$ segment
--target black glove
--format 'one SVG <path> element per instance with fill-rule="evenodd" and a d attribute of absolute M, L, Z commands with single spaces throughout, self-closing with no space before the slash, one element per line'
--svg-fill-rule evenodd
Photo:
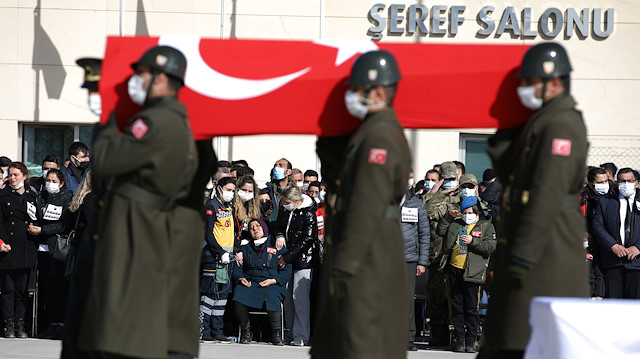
<path fill-rule="evenodd" d="M 352 276 L 344 271 L 337 269 L 333 269 L 330 274 L 329 283 L 329 292 L 330 296 L 340 299 L 346 295 L 348 288 L 348 286 Z"/>
<path fill-rule="evenodd" d="M 524 280 L 529 269 L 519 264 L 515 263 L 510 263 L 507 268 L 507 277 L 509 286 L 513 289 L 518 290 L 522 288 Z"/>

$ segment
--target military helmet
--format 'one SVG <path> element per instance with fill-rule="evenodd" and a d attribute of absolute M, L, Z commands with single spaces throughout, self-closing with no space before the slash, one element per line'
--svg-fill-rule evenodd
<path fill-rule="evenodd" d="M 85 72 L 84 81 L 80 88 L 98 89 L 98 83 L 100 79 L 101 67 L 102 60 L 97 58 L 81 58 L 76 60 L 76 64 L 84 69 Z"/>
<path fill-rule="evenodd" d="M 457 168 L 454 162 L 450 161 L 448 161 L 441 164 L 441 168 L 442 178 L 444 179 L 457 178 Z"/>
<path fill-rule="evenodd" d="M 184 78 L 186 67 L 186 57 L 178 50 L 168 46 L 155 46 L 145 52 L 139 60 L 131 65 L 135 71 L 137 66 L 142 64 L 150 66 L 154 72 L 163 72 L 170 76 L 179 80 L 184 84 Z"/>
<path fill-rule="evenodd" d="M 522 78 L 539 77 L 545 79 L 568 76 L 572 70 L 572 68 L 567 53 L 563 46 L 554 42 L 545 42 L 531 47 L 524 55 L 521 66 L 521 71 L 518 77 Z"/>
<path fill-rule="evenodd" d="M 365 53 L 360 56 L 355 62 L 352 68 L 348 85 L 381 86 L 388 86 L 396 84 L 401 78 L 397 63 L 395 58 L 390 52 L 383 50 L 378 50 Z"/>

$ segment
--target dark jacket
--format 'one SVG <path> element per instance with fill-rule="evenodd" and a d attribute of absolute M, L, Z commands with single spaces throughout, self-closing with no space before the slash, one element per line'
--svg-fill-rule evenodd
<path fill-rule="evenodd" d="M 60 189 L 59 193 L 51 194 L 46 191 L 40 194 L 44 202 L 41 209 L 42 215 L 40 241 L 46 243 L 49 247 L 49 252 L 53 254 L 54 245 L 58 234 L 64 234 L 69 232 L 73 227 L 75 223 L 75 216 L 70 215 L 69 205 L 74 194 L 65 187 Z"/>
<path fill-rule="evenodd" d="M 640 270 L 640 256 L 630 261 L 625 258 L 619 258 L 611 251 L 611 247 L 615 244 L 623 245 L 620 236 L 620 202 L 618 195 L 610 194 L 599 198 L 594 210 L 592 233 L 593 237 L 600 247 L 600 257 L 599 264 L 601 268 L 623 267 L 631 269 Z M 640 222 L 638 205 L 640 207 L 640 191 L 636 189 L 636 195 L 632 200 L 631 241 L 624 243 L 624 247 L 636 246 L 640 249 Z"/>
<path fill-rule="evenodd" d="M 499 208 L 499 201 L 502 191 L 502 187 L 497 177 L 496 180 L 488 184 L 487 188 L 483 192 L 479 192 L 479 196 L 481 200 L 485 202 L 485 204 L 490 211 L 490 214 L 492 218 L 492 224 L 497 225 L 497 220 L 500 213 Z"/>
<path fill-rule="evenodd" d="M 468 245 L 467 260 L 463 276 L 464 281 L 478 283 L 484 283 L 486 279 L 485 275 L 489 262 L 490 255 L 495 251 L 497 242 L 494 226 L 489 220 L 479 220 L 469 234 L 473 237 L 472 242 Z M 454 246 L 458 239 L 459 230 L 467 225 L 460 219 L 451 223 L 448 228 L 443 248 L 443 256 L 442 256 L 439 269 L 443 270 L 449 262 L 451 253 Z"/>
<path fill-rule="evenodd" d="M 285 237 L 288 250 L 282 257 L 286 263 L 292 263 L 292 270 L 311 269 L 316 264 L 317 254 L 313 253 L 317 250 L 318 235 L 316 211 L 317 207 L 314 200 L 303 194 L 303 203 L 292 212 L 283 208 L 280 212 L 278 216 L 277 226 L 274 238 Z"/>
<path fill-rule="evenodd" d="M 76 168 L 72 161 L 68 166 L 61 169 L 61 172 L 64 174 L 65 178 L 66 187 L 71 190 L 74 195 L 78 188 L 86 176 L 88 171 L 89 170 L 82 171 L 78 170 L 76 173 Z M 79 172 L 80 174 L 78 177 L 77 173 Z"/>
<path fill-rule="evenodd" d="M 286 285 L 292 271 L 290 263 L 281 268 L 278 264 L 278 256 L 285 254 L 288 250 L 284 247 L 279 251 L 270 244 L 268 239 L 265 249 L 260 256 L 254 248 L 253 239 L 250 243 L 242 246 L 241 250 L 243 254 L 243 266 L 233 266 L 233 278 L 238 282 L 240 278 L 244 278 L 251 282 L 251 287 L 246 287 L 242 285 L 238 284 L 235 288 L 233 300 L 241 303 L 247 306 L 260 309 L 266 303 L 266 310 L 281 312 L 281 304 L 286 296 Z M 276 279 L 277 283 L 266 287 L 262 287 L 258 284 L 267 279 Z"/>
<path fill-rule="evenodd" d="M 429 257 L 430 237 L 430 227 L 426 209 L 422 201 L 414 195 L 407 194 L 406 196 L 411 198 L 406 199 L 400 208 L 401 214 L 401 224 L 405 247 L 405 258 L 407 262 L 413 262 L 423 266 L 427 266 Z"/>
<path fill-rule="evenodd" d="M 38 245 L 36 237 L 27 232 L 29 223 L 38 224 L 40 212 L 35 191 L 29 188 L 21 195 L 8 186 L 0 190 L 0 238 L 7 244 L 11 246 L 11 251 L 7 253 L 0 251 L 0 269 L 14 269 L 33 268 L 36 263 Z"/>

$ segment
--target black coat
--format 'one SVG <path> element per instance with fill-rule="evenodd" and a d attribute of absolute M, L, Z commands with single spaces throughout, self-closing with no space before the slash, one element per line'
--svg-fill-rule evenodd
<path fill-rule="evenodd" d="M 70 215 L 69 205 L 73 196 L 73 191 L 63 188 L 57 193 L 51 194 L 46 191 L 40 194 L 44 202 L 41 208 L 42 217 L 41 226 L 40 242 L 48 244 L 50 253 L 53 253 L 54 245 L 58 234 L 68 233 L 72 228 L 75 223 L 70 218 L 76 216 Z"/>
<path fill-rule="evenodd" d="M 318 246 L 318 233 L 316 212 L 317 208 L 314 200 L 303 194 L 303 202 L 301 206 L 293 211 L 293 213 L 285 209 L 279 212 L 275 237 L 284 237 L 286 241 L 287 252 L 282 255 L 283 260 L 288 264 L 291 263 L 294 270 L 309 269 L 313 268 L 318 257 L 316 253 Z"/>
<path fill-rule="evenodd" d="M 35 236 L 29 234 L 27 231 L 29 223 L 37 224 L 39 211 L 37 203 L 37 197 L 36 192 L 29 188 L 21 195 L 8 186 L 0 190 L 0 239 L 11 246 L 11 251 L 7 253 L 0 253 L 0 269 L 11 269 L 32 268 L 36 265 L 38 243 Z M 27 209 L 28 205 L 33 209 L 30 216 Z"/>

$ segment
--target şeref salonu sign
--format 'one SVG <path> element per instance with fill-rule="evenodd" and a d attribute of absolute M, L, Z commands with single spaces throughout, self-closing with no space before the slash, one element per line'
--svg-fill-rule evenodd
<path fill-rule="evenodd" d="M 379 3 L 372 6 L 369 12 L 369 20 L 372 25 L 369 30 L 374 40 L 381 39 L 385 28 L 392 35 L 412 34 L 439 36 L 455 36 L 458 32 L 459 27 L 464 24 L 466 19 L 472 19 L 478 27 L 475 37 L 484 38 L 493 35 L 497 38 L 506 32 L 521 38 L 534 38 L 539 35 L 552 39 L 563 33 L 568 39 L 575 35 L 583 39 L 590 36 L 595 39 L 601 40 L 610 36 L 614 28 L 614 9 L 588 8 L 579 9 L 567 8 L 564 12 L 557 8 L 549 8 L 545 10 L 536 18 L 531 8 L 526 7 L 518 14 L 514 7 L 506 7 L 501 14 L 497 12 L 494 6 L 484 6 L 473 18 L 465 17 L 466 6 L 455 6 L 435 5 L 430 8 L 422 4 L 415 4 L 408 6 L 401 4 L 392 4 L 388 6 L 384 4 Z"/>

